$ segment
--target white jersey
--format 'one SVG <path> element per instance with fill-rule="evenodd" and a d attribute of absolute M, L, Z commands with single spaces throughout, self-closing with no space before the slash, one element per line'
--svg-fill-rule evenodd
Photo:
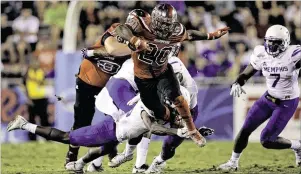
<path fill-rule="evenodd" d="M 144 109 L 151 117 L 152 114 L 145 106 L 142 102 L 143 101 L 139 100 L 132 110 L 126 113 L 119 117 L 119 120 L 115 120 L 116 124 L 116 136 L 119 142 L 120 141 L 124 141 L 124 140 L 133 138 L 137 137 L 142 134 L 149 131 L 149 130 L 145 125 L 141 117 L 141 113 Z M 189 92 L 185 87 L 181 86 L 180 85 L 180 89 L 183 94 L 184 98 L 188 101 L 188 105 L 189 104 L 191 100 Z M 162 122 L 162 123 L 166 121 L 162 121 L 158 120 L 158 123 Z"/>
<path fill-rule="evenodd" d="M 283 100 L 287 100 L 297 98 L 300 94 L 300 90 L 298 85 L 298 81 L 299 69 L 296 68 L 296 64 L 301 58 L 301 45 L 289 45 L 287 50 L 276 57 L 267 54 L 265 50 L 264 46 L 256 46 L 251 57 L 251 65 L 257 70 L 261 70 L 266 79 L 266 83 L 269 94 L 274 97 Z"/>
<path fill-rule="evenodd" d="M 118 121 L 114 121 L 116 122 L 116 134 L 117 140 L 121 142 L 122 141 L 140 136 L 142 134 L 149 131 L 149 130 L 145 125 L 141 117 L 141 113 L 144 109 L 143 110 L 143 105 L 141 101 L 142 100 L 139 100 L 133 109 L 127 113 L 123 114 Z"/>
<path fill-rule="evenodd" d="M 190 108 L 194 108 L 197 104 L 197 99 L 198 89 L 196 84 L 194 80 L 189 73 L 185 66 L 179 58 L 175 57 L 171 57 L 168 61 L 172 66 L 175 74 L 177 75 L 181 86 L 184 86 L 189 92 L 191 96 L 192 102 L 190 102 Z M 128 60 L 124 62 L 121 68 L 117 74 L 112 77 L 126 79 L 131 85 L 135 90 L 138 90 L 136 85 L 134 81 L 134 72 L 133 70 L 134 66 L 133 61 L 132 59 L 128 59 Z"/>

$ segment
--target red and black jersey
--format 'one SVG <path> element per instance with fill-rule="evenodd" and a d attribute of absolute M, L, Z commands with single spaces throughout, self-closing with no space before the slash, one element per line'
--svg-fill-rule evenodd
<path fill-rule="evenodd" d="M 186 38 L 186 30 L 184 26 L 180 23 L 175 23 L 175 28 L 173 33 L 165 40 L 159 39 L 152 31 L 150 23 L 151 23 L 151 17 L 146 11 L 143 16 L 139 16 L 136 14 L 130 14 L 130 19 L 128 18 L 126 25 L 131 29 L 134 35 L 142 38 L 148 41 L 151 51 L 145 51 L 137 53 L 133 53 L 132 55 L 134 62 L 134 67 L 135 75 L 140 78 L 151 78 L 157 76 L 164 71 L 165 71 L 169 57 L 177 53 L 180 47 L 180 43 Z"/>
<path fill-rule="evenodd" d="M 121 56 L 101 56 L 103 57 L 95 56 L 87 58 L 90 61 L 97 65 L 98 68 L 102 71 L 108 74 L 113 75 L 117 73 L 121 67 L 124 62 L 131 57 L 130 53 L 129 55 Z M 104 33 L 96 43 L 91 47 L 89 48 L 97 48 L 104 47 L 105 40 L 109 37 L 112 36 L 111 32 L 120 24 L 118 23 L 113 23 L 110 28 L 104 32 Z"/>

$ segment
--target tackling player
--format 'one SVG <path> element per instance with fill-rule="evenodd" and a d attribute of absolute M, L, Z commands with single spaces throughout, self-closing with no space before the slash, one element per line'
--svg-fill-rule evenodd
<path fill-rule="evenodd" d="M 232 84 L 231 95 L 239 97 L 242 93 L 246 92 L 241 88 L 251 76 L 252 77 L 257 71 L 261 71 L 266 78 L 267 92 L 263 94 L 261 98 L 255 102 L 249 111 L 243 126 L 237 136 L 231 158 L 228 162 L 219 166 L 219 168 L 225 170 L 238 169 L 239 159 L 243 150 L 247 147 L 249 135 L 259 126 L 264 122 L 269 119 L 268 123 L 261 133 L 260 140 L 262 146 L 268 149 L 287 149 L 291 148 L 295 153 L 296 157 L 296 164 L 300 166 L 301 164 L 301 140 L 290 140 L 279 136 L 293 115 L 298 105 L 299 101 L 300 90 L 298 84 L 298 76 L 301 65 L 301 45 L 290 45 L 290 34 L 287 28 L 281 25 L 272 25 L 266 32 L 264 40 L 264 45 L 256 46 L 251 57 L 251 62 L 243 72 L 238 77 L 234 84 Z"/>
<path fill-rule="evenodd" d="M 143 172 L 145 169 L 146 158 L 148 147 L 150 140 L 144 136 L 139 144 L 139 141 L 128 143 L 127 142 L 126 147 L 123 153 L 119 154 L 110 161 L 110 167 L 117 167 L 123 163 L 132 159 L 133 159 L 133 154 L 135 149 L 138 143 L 136 163 L 131 173 L 136 173 Z M 197 120 L 196 119 L 198 115 L 197 96 L 198 92 L 197 86 L 195 82 L 179 58 L 175 57 L 172 57 L 167 60 L 172 66 L 174 71 L 181 86 L 184 86 L 189 91 L 191 100 L 189 107 L 193 116 L 193 120 Z M 153 171 L 160 167 L 158 166 L 163 166 L 163 162 L 173 157 L 175 153 L 176 148 L 181 144 L 184 139 L 177 136 L 167 136 L 164 140 L 164 142 L 161 155 L 157 158 L 162 157 L 163 161 L 159 161 L 161 165 L 158 164 L 157 160 L 154 161 L 149 170 Z M 137 90 L 137 87 L 134 81 L 133 62 L 132 60 L 127 60 L 123 65 L 120 71 L 114 77 L 122 79 L 127 79 L 127 84 L 125 81 L 125 84 L 131 85 L 133 89 Z M 213 130 L 209 128 L 204 128 L 201 130 L 206 131 L 201 134 L 207 136 L 213 133 Z M 99 110 L 103 112 L 109 112 L 109 107 L 102 102 L 99 106 L 104 108 Z M 135 99 L 133 99 L 127 103 L 133 104 Z"/>
<path fill-rule="evenodd" d="M 90 55 L 88 56 L 84 55 L 84 59 L 81 64 L 79 70 L 76 80 L 76 100 L 74 106 L 74 123 L 72 129 L 75 130 L 79 128 L 91 125 L 92 120 L 95 112 L 95 96 L 100 92 L 107 82 L 111 76 L 117 73 L 121 66 L 124 61 L 130 58 L 130 49 L 123 44 L 119 43 L 110 33 L 116 26 L 116 24 L 113 24 L 90 49 L 98 48 L 96 51 L 90 51 L 84 50 L 85 53 Z M 71 161 L 76 161 L 78 153 L 79 147 L 70 144 L 66 157 L 66 164 Z M 116 155 L 116 151 L 109 156 L 110 159 Z"/>
<path fill-rule="evenodd" d="M 83 127 L 69 132 L 65 132 L 55 128 L 39 126 L 35 124 L 30 123 L 21 116 L 19 115 L 12 121 L 8 124 L 7 131 L 19 130 L 20 129 L 28 131 L 34 134 L 39 135 L 49 140 L 60 142 L 66 144 L 73 144 L 79 146 L 93 147 L 97 147 L 108 143 L 115 142 L 121 142 L 125 140 L 135 138 L 146 132 L 150 131 L 155 134 L 160 135 L 177 135 L 183 137 L 187 137 L 187 128 L 167 128 L 160 124 L 157 124 L 161 121 L 150 118 L 147 110 L 140 100 L 131 111 L 121 115 L 115 115 L 111 117 L 112 119 L 104 121 L 92 126 Z M 189 93 L 185 87 L 181 87 L 181 91 L 185 95 L 185 99 L 190 100 Z M 115 123 L 111 120 L 114 119 Z"/>
<path fill-rule="evenodd" d="M 177 21 L 177 13 L 173 6 L 166 4 L 158 4 L 153 10 L 151 16 L 142 10 L 140 13 L 130 13 L 129 16 L 130 20 L 127 20 L 126 24 L 117 26 L 114 32 L 118 37 L 124 39 L 130 48 L 135 51 L 132 55 L 134 63 L 135 82 L 139 90 L 142 102 L 153 112 L 156 117 L 165 119 L 169 119 L 170 115 L 170 110 L 160 103 L 159 93 L 164 94 L 176 107 L 178 112 L 186 124 L 191 138 L 199 146 L 204 146 L 206 142 L 205 138 L 200 135 L 194 125 L 187 101 L 185 101 L 179 90 L 179 84 L 172 69 L 171 65 L 166 62 L 172 52 L 177 49 L 178 43 L 187 40 L 191 41 L 198 40 L 209 40 L 216 39 L 227 33 L 229 29 L 228 27 L 220 29 L 215 32 L 205 34 L 195 30 L 186 30 L 184 26 Z"/>

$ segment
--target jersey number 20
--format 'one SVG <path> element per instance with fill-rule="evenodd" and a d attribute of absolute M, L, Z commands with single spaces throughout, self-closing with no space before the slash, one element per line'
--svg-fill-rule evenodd
<path fill-rule="evenodd" d="M 276 78 L 272 85 L 272 87 L 275 87 L 280 79 L 280 74 L 270 74 L 270 76 L 275 76 Z"/>
<path fill-rule="evenodd" d="M 159 50 L 156 44 L 149 43 L 150 49 L 152 50 L 148 51 L 147 51 L 139 55 L 138 58 L 141 62 L 142 61 L 147 64 L 153 64 L 153 60 L 154 61 L 160 66 L 163 65 L 166 61 L 173 48 L 171 47 L 165 47 Z"/>

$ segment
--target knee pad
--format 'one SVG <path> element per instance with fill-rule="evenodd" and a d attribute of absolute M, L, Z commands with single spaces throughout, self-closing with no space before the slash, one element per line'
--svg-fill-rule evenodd
<path fill-rule="evenodd" d="M 272 148 L 271 147 L 272 142 L 268 140 L 262 140 L 260 141 L 262 146 L 268 149 Z"/>

